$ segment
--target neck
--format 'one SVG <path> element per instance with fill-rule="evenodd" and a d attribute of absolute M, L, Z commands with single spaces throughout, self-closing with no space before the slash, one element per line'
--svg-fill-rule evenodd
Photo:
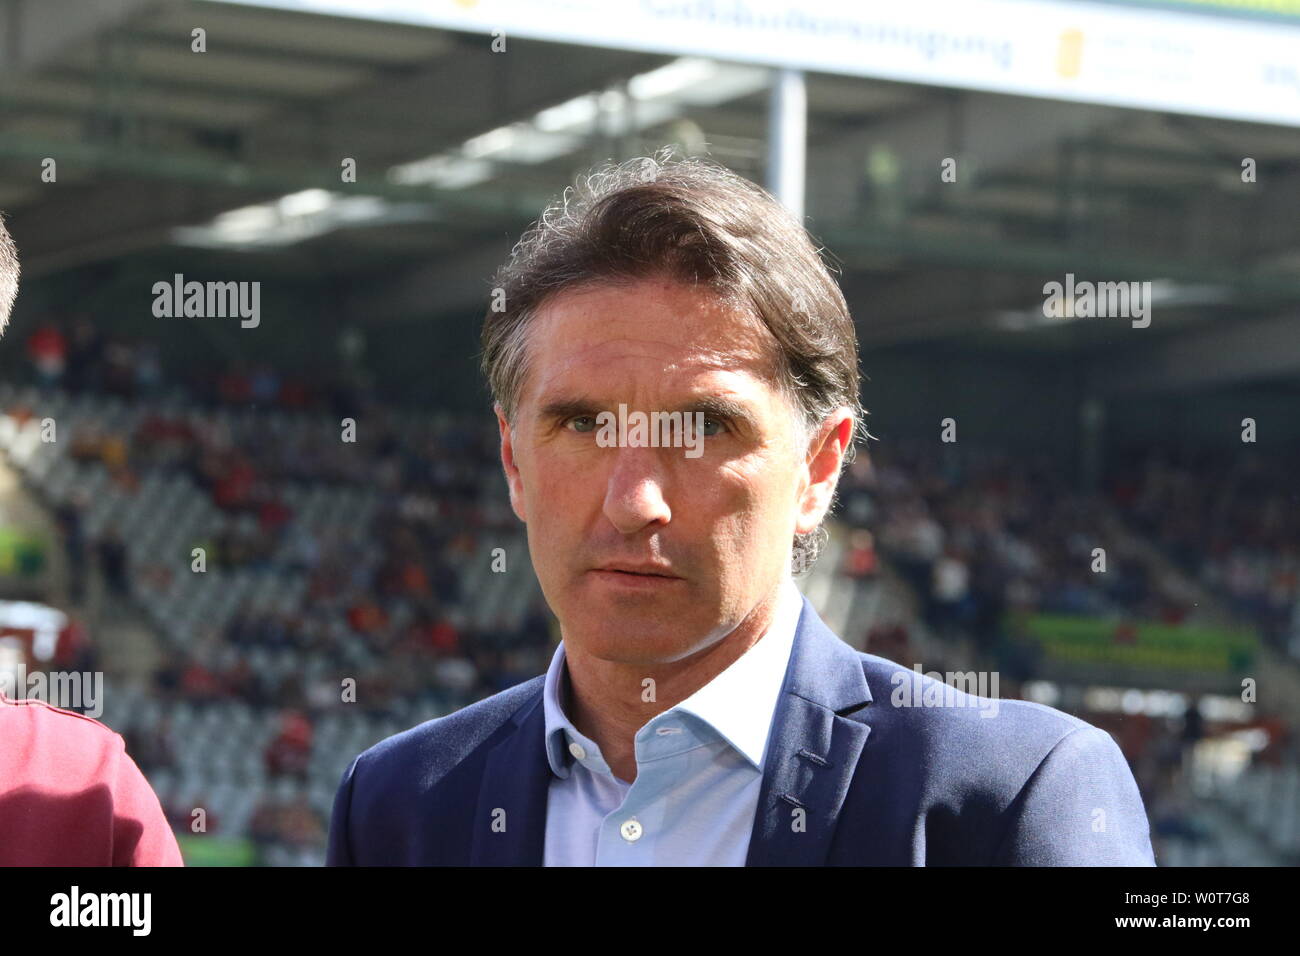
<path fill-rule="evenodd" d="M 561 683 L 567 689 L 561 704 L 576 728 L 596 743 L 615 776 L 628 783 L 636 779 L 635 735 L 647 722 L 685 700 L 720 674 L 760 640 L 773 623 L 784 581 L 726 636 L 687 658 L 660 664 L 633 663 L 595 658 L 565 644 L 567 680 Z M 654 697 L 647 701 L 646 677 L 653 679 Z"/>

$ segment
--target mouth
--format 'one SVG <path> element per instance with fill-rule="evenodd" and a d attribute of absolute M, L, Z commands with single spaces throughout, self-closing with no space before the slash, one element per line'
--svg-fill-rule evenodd
<path fill-rule="evenodd" d="M 664 586 L 685 580 L 661 567 L 612 564 L 593 569 L 589 573 L 601 581 L 617 586 L 650 587 Z"/>

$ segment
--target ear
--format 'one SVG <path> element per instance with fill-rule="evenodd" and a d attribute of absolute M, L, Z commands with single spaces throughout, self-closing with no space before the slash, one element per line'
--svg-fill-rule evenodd
<path fill-rule="evenodd" d="M 806 534 L 816 529 L 829 509 L 836 489 L 843 461 L 854 436 L 856 421 L 852 408 L 841 406 L 825 419 L 809 443 L 795 529 L 797 534 Z"/>
<path fill-rule="evenodd" d="M 512 508 L 521 521 L 527 522 L 524 502 L 522 478 L 514 458 L 513 438 L 510 427 L 499 404 L 495 404 L 494 408 L 498 421 L 501 443 L 501 454 L 503 467 L 507 481 Z"/>

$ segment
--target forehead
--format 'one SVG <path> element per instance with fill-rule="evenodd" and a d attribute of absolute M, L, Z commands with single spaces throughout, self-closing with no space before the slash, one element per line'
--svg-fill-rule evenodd
<path fill-rule="evenodd" d="M 777 341 L 753 312 L 738 304 L 727 302 L 706 287 L 689 285 L 664 277 L 630 282 L 590 284 L 559 293 L 539 310 L 528 333 L 529 373 L 525 396 L 581 386 L 630 383 L 629 377 L 654 378 L 657 388 L 709 380 L 721 385 L 776 385 Z"/>

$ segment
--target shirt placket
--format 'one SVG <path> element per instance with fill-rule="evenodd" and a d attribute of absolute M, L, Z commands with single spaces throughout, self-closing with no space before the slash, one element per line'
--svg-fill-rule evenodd
<path fill-rule="evenodd" d="M 639 732 L 635 744 L 638 770 L 636 778 L 621 805 L 603 820 L 597 840 L 596 866 L 652 866 L 662 862 L 656 859 L 672 829 L 673 821 L 667 818 L 670 802 L 667 795 L 689 762 L 689 752 L 702 744 L 691 728 L 685 726 L 679 715 L 670 712 L 654 720 Z"/>

